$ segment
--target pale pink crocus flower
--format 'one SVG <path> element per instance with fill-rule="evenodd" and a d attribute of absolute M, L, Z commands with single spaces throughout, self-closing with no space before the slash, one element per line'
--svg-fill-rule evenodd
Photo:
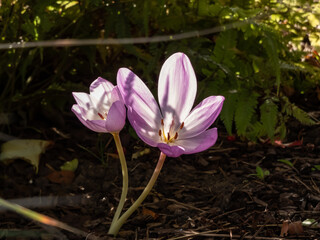
<path fill-rule="evenodd" d="M 88 128 L 96 132 L 107 133 L 111 133 L 115 141 L 122 169 L 123 183 L 122 191 L 120 200 L 112 221 L 113 226 L 118 220 L 121 212 L 123 208 L 128 190 L 128 172 L 124 152 L 120 139 L 119 132 L 124 128 L 126 117 L 126 110 L 117 86 L 115 86 L 110 82 L 100 77 L 99 77 L 90 84 L 90 94 L 79 92 L 74 92 L 72 93 L 77 103 L 72 106 L 72 110 L 81 122 Z"/>
<path fill-rule="evenodd" d="M 131 124 L 140 138 L 146 143 L 154 147 L 158 147 L 161 151 L 157 165 L 147 185 L 139 197 L 125 213 L 116 221 L 112 223 L 109 230 L 109 234 L 116 236 L 120 228 L 130 216 L 141 204 L 150 192 L 154 185 L 159 175 L 164 163 L 166 156 L 173 157 L 177 157 L 183 154 L 191 154 L 203 151 L 215 144 L 218 135 L 216 128 L 208 129 L 218 116 L 222 108 L 224 96 L 211 96 L 205 99 L 201 102 L 191 111 L 195 99 L 197 88 L 197 83 L 195 73 L 188 57 L 182 53 L 175 53 L 166 60 L 161 69 L 158 84 L 158 97 L 160 108 L 149 89 L 145 85 L 140 78 L 135 75 L 132 71 L 126 68 L 119 69 L 117 77 L 117 85 L 124 101 L 128 109 L 127 115 Z"/>
<path fill-rule="evenodd" d="M 126 114 L 126 110 L 122 101 L 117 87 L 110 82 L 100 77 L 94 80 L 90 86 L 90 94 L 82 92 L 74 92 L 72 93 L 77 103 L 72 106 L 72 110 L 78 118 L 85 126 L 93 131 L 98 132 L 106 133 L 107 132 L 112 133 L 119 132 L 123 128 L 125 124 Z"/>
<path fill-rule="evenodd" d="M 117 83 L 119 90 L 128 109 L 127 115 L 131 124 L 140 138 L 150 146 L 157 147 L 166 155 L 170 157 L 177 157 L 183 154 L 190 154 L 203 151 L 214 145 L 217 139 L 217 128 L 208 129 L 216 119 L 220 112 L 225 98 L 222 96 L 211 96 L 206 98 L 202 101 L 191 111 L 195 100 L 197 88 L 197 82 L 194 70 L 188 57 L 182 53 L 175 53 L 166 60 L 161 69 L 158 84 L 158 98 L 160 109 L 152 94 L 143 81 L 130 70 L 126 68 L 119 69 L 117 77 Z"/>

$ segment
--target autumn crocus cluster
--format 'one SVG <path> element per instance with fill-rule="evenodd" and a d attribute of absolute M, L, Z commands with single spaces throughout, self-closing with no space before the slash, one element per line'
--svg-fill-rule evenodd
<path fill-rule="evenodd" d="M 189 58 L 184 53 L 175 53 L 166 60 L 161 69 L 158 82 L 158 99 L 159 105 L 148 88 L 141 79 L 130 70 L 126 68 L 119 69 L 117 76 L 117 83 L 116 87 L 106 80 L 99 78 L 90 85 L 90 94 L 82 93 L 73 93 L 77 104 L 71 108 L 82 123 L 91 130 L 98 132 L 109 132 L 117 137 L 124 125 L 126 116 L 124 104 L 127 108 L 127 115 L 130 122 L 139 137 L 148 145 L 159 148 L 161 152 L 157 165 L 149 182 L 140 196 L 128 210 L 120 216 L 127 191 L 123 191 L 117 210 L 109 230 L 109 234 L 116 235 L 121 227 L 127 219 L 139 206 L 151 190 L 160 172 L 166 157 L 177 157 L 183 154 L 190 154 L 203 151 L 214 145 L 218 136 L 216 127 L 209 129 L 221 111 L 224 100 L 224 96 L 211 96 L 203 100 L 193 109 L 197 88 L 197 80 Z M 122 163 L 123 178 L 127 179 L 127 171 L 124 158 L 124 154 L 119 152 L 122 149 L 120 139 L 117 144 L 119 155 L 123 155 Z M 127 188 L 127 180 L 123 187 Z"/>

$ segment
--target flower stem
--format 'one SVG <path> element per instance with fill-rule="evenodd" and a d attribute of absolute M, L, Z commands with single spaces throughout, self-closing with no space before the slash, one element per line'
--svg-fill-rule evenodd
<path fill-rule="evenodd" d="M 122 191 L 119 203 L 116 211 L 111 224 L 110 228 L 118 221 L 119 217 L 124 205 L 126 198 L 128 190 L 128 173 L 126 161 L 120 138 L 119 136 L 119 132 L 115 133 L 112 133 L 114 140 L 116 144 L 117 149 L 121 165 L 122 170 L 123 182 Z"/>
<path fill-rule="evenodd" d="M 115 236 L 117 235 L 120 229 L 125 222 L 131 215 L 141 204 L 150 192 L 154 185 L 159 175 L 165 160 L 166 156 L 165 154 L 161 152 L 157 165 L 154 171 L 152 176 L 144 190 L 141 194 L 140 196 L 133 204 L 118 220 L 115 224 L 112 224 L 110 228 L 108 233 Z"/>

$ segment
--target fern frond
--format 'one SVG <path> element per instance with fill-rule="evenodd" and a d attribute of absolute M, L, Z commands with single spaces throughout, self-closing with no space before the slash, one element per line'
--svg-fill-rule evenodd
<path fill-rule="evenodd" d="M 315 123 L 316 122 L 312 119 L 310 117 L 307 113 L 300 108 L 293 104 L 292 105 L 292 113 L 293 117 L 294 117 L 301 123 L 305 125 L 314 125 Z"/>
<path fill-rule="evenodd" d="M 279 126 L 276 131 L 277 132 L 277 136 L 281 139 L 284 139 L 286 137 L 287 131 L 286 125 L 285 122 L 282 122 Z"/>
<path fill-rule="evenodd" d="M 237 31 L 232 29 L 221 33 L 218 38 L 213 52 L 214 53 L 213 60 L 216 62 L 220 63 L 221 65 L 225 65 L 229 67 L 234 67 L 235 62 L 234 64 L 235 53 L 234 48 L 236 47 L 237 41 Z"/>
<path fill-rule="evenodd" d="M 257 99 L 259 95 L 254 92 L 244 91 L 240 93 L 240 94 L 234 118 L 235 119 L 235 123 L 238 135 L 245 135 L 247 129 L 251 120 L 251 118 L 255 112 L 255 108 L 256 108 L 258 102 Z"/>
<path fill-rule="evenodd" d="M 269 59 L 269 64 L 270 62 L 271 67 L 274 71 L 275 76 L 276 78 L 277 94 L 279 94 L 281 80 L 280 73 L 281 75 L 280 66 L 280 62 L 278 54 L 278 48 L 276 40 L 272 37 L 274 36 L 268 32 L 265 33 L 266 37 L 264 39 L 263 44 L 262 44 L 266 52 Z"/>
<path fill-rule="evenodd" d="M 263 128 L 264 129 L 267 136 L 272 139 L 274 138 L 278 117 L 277 117 L 279 112 L 278 111 L 278 107 L 272 100 L 268 99 L 260 106 L 260 118 Z"/>
<path fill-rule="evenodd" d="M 287 115 L 292 116 L 298 120 L 301 123 L 305 125 L 314 125 L 315 123 L 315 121 L 309 117 L 308 113 L 307 113 L 293 103 L 291 103 L 287 97 L 282 97 L 282 100 L 284 100 L 285 104 L 284 104 L 282 112 L 285 112 Z"/>
<path fill-rule="evenodd" d="M 225 98 L 225 102 L 224 103 L 223 108 L 220 114 L 220 117 L 222 120 L 229 135 L 232 135 L 232 128 L 234 117 L 235 112 L 237 107 L 238 95 L 238 93 L 236 92 L 229 92 L 225 94 L 224 93 Z"/>
<path fill-rule="evenodd" d="M 250 124 L 247 130 L 246 137 L 247 138 L 251 141 L 256 141 L 258 137 L 259 138 L 262 134 L 263 136 L 262 130 L 263 132 L 263 127 L 261 123 L 259 122 L 261 121 L 257 121 L 252 124 Z"/>

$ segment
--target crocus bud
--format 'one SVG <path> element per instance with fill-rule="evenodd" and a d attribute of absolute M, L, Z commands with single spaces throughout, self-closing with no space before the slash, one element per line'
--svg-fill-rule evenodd
<path fill-rule="evenodd" d="M 118 87 L 113 85 L 112 83 L 100 77 L 98 77 L 90 86 L 90 94 L 85 93 L 81 92 L 74 92 L 72 93 L 77 103 L 72 106 L 72 110 L 81 122 L 88 128 L 93 131 L 98 132 L 108 132 L 112 133 L 119 132 L 124 127 L 126 116 L 126 110 L 119 93 Z"/>

